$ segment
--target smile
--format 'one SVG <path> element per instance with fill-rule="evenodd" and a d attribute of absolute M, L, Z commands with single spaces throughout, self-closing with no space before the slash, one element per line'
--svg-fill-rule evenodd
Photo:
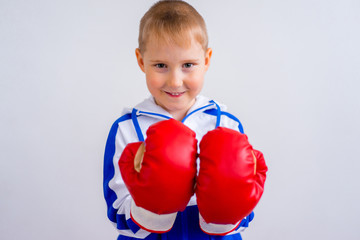
<path fill-rule="evenodd" d="M 178 97 L 182 96 L 185 92 L 170 92 L 164 91 L 165 93 L 172 97 Z"/>

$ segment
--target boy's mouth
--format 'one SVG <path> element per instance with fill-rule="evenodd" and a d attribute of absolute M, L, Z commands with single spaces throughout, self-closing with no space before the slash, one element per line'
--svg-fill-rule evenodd
<path fill-rule="evenodd" d="M 182 96 L 185 92 L 186 91 L 182 92 L 172 92 L 164 91 L 166 94 L 172 97 L 178 97 Z"/>

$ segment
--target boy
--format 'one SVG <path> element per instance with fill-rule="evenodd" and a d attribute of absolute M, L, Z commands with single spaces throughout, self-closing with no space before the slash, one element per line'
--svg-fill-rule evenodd
<path fill-rule="evenodd" d="M 104 193 L 108 208 L 108 217 L 117 228 L 120 234 L 118 239 L 241 239 L 239 231 L 248 225 L 253 217 L 252 211 L 262 195 L 267 169 L 262 153 L 252 148 L 243 132 L 240 120 L 224 110 L 226 107 L 199 95 L 202 88 L 205 74 L 209 66 L 212 52 L 208 45 L 207 34 L 204 20 L 193 7 L 182 1 L 159 1 L 148 10 L 141 20 L 139 35 L 139 46 L 136 50 L 137 63 L 145 74 L 147 86 L 152 96 L 132 109 L 126 109 L 121 117 L 113 124 L 106 144 L 104 166 Z"/>

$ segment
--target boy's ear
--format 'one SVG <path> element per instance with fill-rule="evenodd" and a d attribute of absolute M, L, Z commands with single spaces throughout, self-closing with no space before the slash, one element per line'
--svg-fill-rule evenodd
<path fill-rule="evenodd" d="M 210 61 L 212 56 L 212 49 L 210 48 L 208 48 L 205 54 L 205 64 L 206 70 L 208 69 L 210 65 Z"/>
<path fill-rule="evenodd" d="M 136 48 L 135 52 L 138 64 L 142 71 L 145 73 L 144 62 L 144 61 L 139 48 Z"/>

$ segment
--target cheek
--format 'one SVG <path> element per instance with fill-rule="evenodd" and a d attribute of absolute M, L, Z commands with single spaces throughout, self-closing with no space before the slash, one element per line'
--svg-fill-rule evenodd
<path fill-rule="evenodd" d="M 147 74 L 146 77 L 146 81 L 149 89 L 154 89 L 159 88 L 163 86 L 163 82 L 161 78 L 162 77 L 157 76 L 157 74 Z"/>
<path fill-rule="evenodd" d="M 201 90 L 201 89 L 203 85 L 204 79 L 204 75 L 202 74 L 193 74 L 189 80 L 187 84 L 187 86 L 191 89 L 195 91 L 197 91 Z"/>

